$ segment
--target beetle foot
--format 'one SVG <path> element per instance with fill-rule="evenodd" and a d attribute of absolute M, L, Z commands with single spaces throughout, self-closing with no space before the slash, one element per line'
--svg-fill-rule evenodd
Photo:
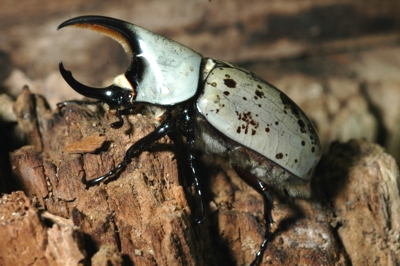
<path fill-rule="evenodd" d="M 256 255 L 255 259 L 253 261 L 250 265 L 251 266 L 255 266 L 260 265 L 263 255 L 263 254 L 266 249 L 268 242 L 269 238 L 271 235 L 269 231 L 269 229 L 267 229 L 264 239 L 261 245 L 259 250 Z"/>
<path fill-rule="evenodd" d="M 116 174 L 120 169 L 124 167 L 129 163 L 131 162 L 131 159 L 125 157 L 123 161 L 122 162 L 118 164 L 118 166 L 107 173 L 101 176 L 91 180 L 82 179 L 82 183 L 86 184 L 86 188 L 88 188 L 90 187 L 98 184 L 104 180 L 112 176 L 116 175 Z"/>

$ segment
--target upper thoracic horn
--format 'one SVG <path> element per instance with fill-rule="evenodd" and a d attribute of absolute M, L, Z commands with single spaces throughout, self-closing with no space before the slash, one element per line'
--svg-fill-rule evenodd
<path fill-rule="evenodd" d="M 124 49 L 128 54 L 132 55 L 132 53 L 139 53 L 141 52 L 137 43 L 137 36 L 130 26 L 131 24 L 124 21 L 112 18 L 100 16 L 83 16 L 74 18 L 68 20 L 59 25 L 57 29 L 58 30 L 67 26 L 74 26 L 78 28 L 82 28 L 91 30 L 103 34 L 112 38 L 120 43 Z"/>

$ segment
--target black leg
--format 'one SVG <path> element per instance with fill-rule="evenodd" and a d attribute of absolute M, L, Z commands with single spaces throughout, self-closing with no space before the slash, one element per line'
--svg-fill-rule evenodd
<path fill-rule="evenodd" d="M 124 122 L 122 118 L 122 115 L 128 115 L 133 111 L 131 110 L 136 108 L 136 106 L 132 106 L 130 107 L 124 107 L 126 108 L 122 110 L 118 107 L 116 110 L 116 114 L 115 115 L 117 116 L 118 120 L 117 122 L 114 122 L 110 124 L 110 127 L 114 128 L 112 129 L 117 129 L 123 126 Z"/>
<path fill-rule="evenodd" d="M 237 167 L 234 167 L 235 170 L 242 179 L 252 187 L 258 191 L 263 197 L 264 205 L 264 217 L 266 224 L 266 229 L 263 242 L 260 247 L 259 251 L 258 251 L 254 260 L 250 265 L 252 266 L 259 265 L 261 261 L 264 252 L 267 246 L 268 241 L 271 235 L 270 232 L 271 225 L 273 222 L 272 216 L 273 202 L 273 197 L 268 189 L 266 184 L 261 181 L 257 178 L 241 168 Z"/>
<path fill-rule="evenodd" d="M 94 179 L 90 180 L 83 180 L 83 182 L 89 186 L 91 186 L 99 183 L 105 179 L 116 174 L 118 170 L 126 166 L 130 162 L 132 158 L 138 155 L 142 152 L 145 147 L 165 136 L 175 130 L 176 126 L 175 119 L 171 118 L 165 120 L 162 124 L 149 134 L 136 142 L 128 149 L 124 158 L 122 162 L 118 164 L 116 168 L 112 169 L 111 171 L 104 175 Z"/>
<path fill-rule="evenodd" d="M 194 123 L 194 113 L 191 105 L 182 111 L 182 119 L 184 124 L 187 142 L 188 162 L 191 173 L 194 181 L 195 191 L 199 208 L 199 212 L 198 217 L 195 218 L 194 223 L 196 225 L 202 224 L 205 215 L 203 195 L 202 194 L 200 180 L 197 173 L 196 168 L 196 162 L 194 145 L 195 143 L 195 137 L 194 132 L 195 128 Z"/>
<path fill-rule="evenodd" d="M 110 126 L 110 127 L 114 129 L 118 129 L 118 128 L 122 127 L 124 122 L 121 115 L 121 111 L 120 108 L 117 108 L 117 110 L 116 115 L 119 120 L 116 122 L 111 123 Z"/>

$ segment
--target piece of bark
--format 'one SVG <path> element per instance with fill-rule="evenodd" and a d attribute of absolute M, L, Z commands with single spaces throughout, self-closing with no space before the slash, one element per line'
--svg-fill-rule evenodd
<path fill-rule="evenodd" d="M 97 253 L 92 257 L 91 261 L 91 265 L 94 266 L 111 266 L 124 265 L 123 258 L 122 260 L 121 255 L 118 250 L 117 247 L 113 246 L 103 245 Z"/>
<path fill-rule="evenodd" d="M 80 245 L 82 242 L 82 235 L 73 225 L 53 223 L 50 229 L 43 222 L 38 211 L 32 204 L 31 200 L 20 191 L 16 191 L 8 195 L 4 195 L 0 200 L 0 265 L 84 265 L 86 254 Z"/>
<path fill-rule="evenodd" d="M 154 130 L 156 121 L 139 114 L 125 117 L 123 128 L 115 130 L 108 126 L 117 118 L 88 110 L 83 106 L 71 104 L 66 106 L 61 112 L 39 118 L 43 126 L 41 134 L 48 139 L 41 154 L 37 155 L 35 171 L 47 181 L 33 191 L 39 191 L 32 194 L 43 199 L 38 199 L 43 208 L 56 215 L 71 219 L 85 235 L 84 242 L 88 257 L 92 258 L 103 246 L 113 247 L 119 251 L 113 254 L 108 253 L 108 257 L 120 257 L 137 265 L 249 265 L 259 248 L 265 231 L 262 197 L 237 177 L 233 170 L 229 169 L 222 159 L 205 156 L 204 161 L 199 163 L 203 182 L 207 216 L 202 226 L 193 226 L 196 198 L 178 181 L 178 170 L 174 146 L 167 137 L 152 145 L 118 173 L 117 179 L 87 189 L 81 180 L 94 178 L 108 172 L 120 162 L 131 144 Z M 361 265 L 355 256 L 347 253 L 353 251 L 345 239 L 347 233 L 343 233 L 344 226 L 336 226 L 352 217 L 334 218 L 340 208 L 347 205 L 334 192 L 344 179 L 350 191 L 345 194 L 360 198 L 363 192 L 352 187 L 350 181 L 364 180 L 362 175 L 352 178 L 345 178 L 350 165 L 335 163 L 343 157 L 361 158 L 380 155 L 390 161 L 390 157 L 370 143 L 361 141 L 343 145 L 353 145 L 353 149 L 345 150 L 341 155 L 333 151 L 323 160 L 314 179 L 314 198 L 309 200 L 292 199 L 276 193 L 273 214 L 272 237 L 263 256 L 263 263 L 274 265 L 350 265 Z M 65 146 L 91 136 L 95 131 L 106 138 L 105 145 L 95 153 L 71 154 L 64 152 Z M 14 177 L 20 180 L 29 180 L 24 176 L 31 165 L 19 161 L 23 154 L 33 153 L 32 149 L 23 148 L 11 155 Z M 391 190 L 378 191 L 371 189 L 371 197 L 392 198 L 396 200 Z M 396 177 L 393 159 L 390 164 L 381 164 L 382 173 L 389 172 Z M 386 225 L 392 237 L 395 246 L 397 229 Z M 397 217 L 399 209 L 391 208 L 390 217 Z M 382 258 L 389 253 L 389 249 L 380 249 L 385 254 L 373 254 Z M 385 220 L 385 213 L 377 212 L 378 219 Z M 343 179 L 331 177 L 338 172 Z M 49 193 L 41 192 L 45 187 Z M 391 184 L 398 179 L 391 179 Z M 331 203 L 336 207 L 331 209 Z"/>
<path fill-rule="evenodd" d="M 40 136 L 40 132 L 38 123 L 37 118 L 36 110 L 36 106 L 35 101 L 30 97 L 36 97 L 32 94 L 31 94 L 29 89 L 26 85 L 18 97 L 15 103 L 14 102 L 13 110 L 17 117 L 18 124 L 21 129 L 24 133 L 26 138 L 26 142 L 33 146 L 36 151 L 38 152 L 42 151 L 42 140 Z"/>
<path fill-rule="evenodd" d="M 74 142 L 70 144 L 65 147 L 65 151 L 69 153 L 92 153 L 94 152 L 102 146 L 105 140 L 105 136 L 100 136 L 98 132 L 95 133 L 85 138 L 80 141 Z"/>
<path fill-rule="evenodd" d="M 352 265 L 400 265 L 400 210 L 399 177 L 398 168 L 393 158 L 384 152 L 380 146 L 360 140 L 354 140 L 344 144 L 334 143 L 321 167 L 326 171 L 325 179 L 326 183 L 325 192 L 333 207 L 333 225 L 337 230 L 338 235 Z"/>

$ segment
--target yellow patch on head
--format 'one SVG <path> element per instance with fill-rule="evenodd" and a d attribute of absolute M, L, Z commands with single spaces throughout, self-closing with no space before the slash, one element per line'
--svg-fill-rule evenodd
<path fill-rule="evenodd" d="M 114 82 L 113 83 L 119 87 L 127 89 L 134 91 L 134 89 L 132 85 L 130 83 L 126 78 L 124 74 L 121 74 L 114 78 Z"/>
<path fill-rule="evenodd" d="M 77 28 L 81 28 L 90 30 L 102 34 L 111 38 L 115 40 L 119 43 L 120 43 L 124 50 L 128 55 L 130 58 L 132 54 L 132 52 L 131 48 L 125 37 L 118 32 L 107 27 L 101 26 L 102 25 L 97 25 L 86 23 L 82 23 L 73 25 Z"/>

